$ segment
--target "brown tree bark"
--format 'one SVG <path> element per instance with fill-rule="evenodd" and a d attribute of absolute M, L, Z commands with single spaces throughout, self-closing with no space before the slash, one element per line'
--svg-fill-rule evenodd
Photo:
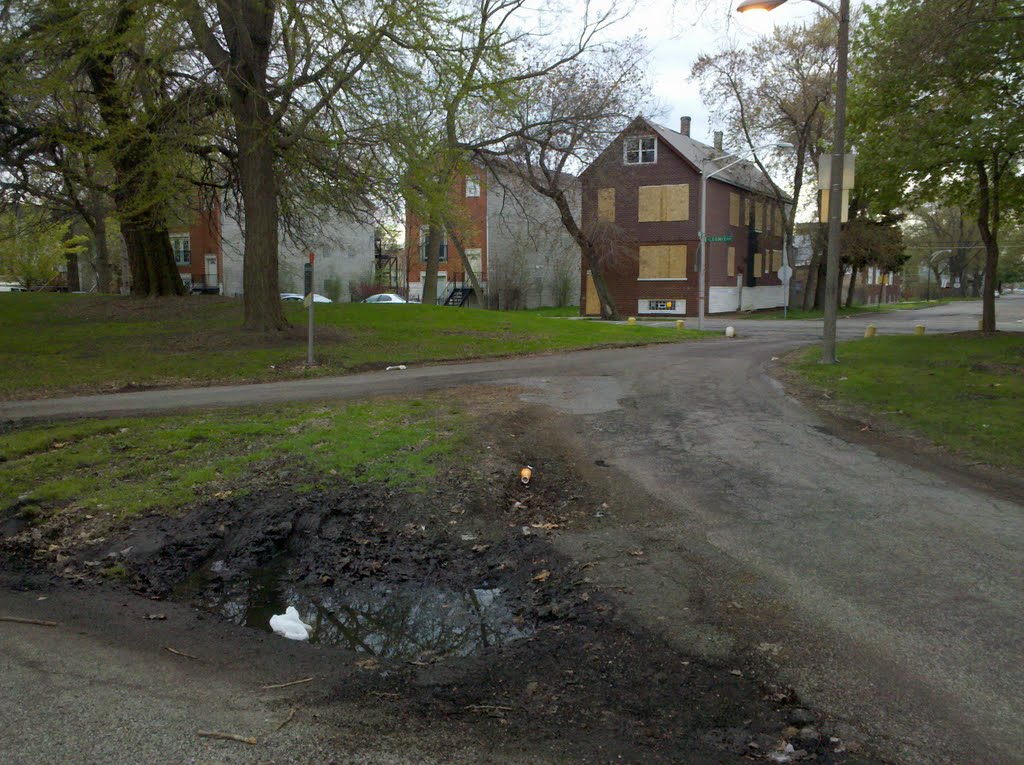
<path fill-rule="evenodd" d="M 436 218 L 430 218 L 428 225 L 428 234 L 427 259 L 423 276 L 423 286 L 422 305 L 437 305 L 437 286 L 441 247 L 444 240 L 443 227 Z"/>
<path fill-rule="evenodd" d="M 278 219 L 279 207 L 277 181 L 274 165 L 274 151 L 261 124 L 270 117 L 264 100 L 235 97 L 233 101 L 237 134 L 239 179 L 244 211 L 244 257 L 243 282 L 244 328 L 256 331 L 278 331 L 287 327 L 280 298 L 278 265 L 279 225 Z"/>
<path fill-rule="evenodd" d="M 998 243 L 998 234 L 1000 223 L 1000 213 L 998 189 L 998 173 L 994 183 L 990 183 L 989 173 L 984 162 L 979 160 L 976 164 L 978 172 L 978 208 L 977 221 L 986 255 L 982 295 L 983 307 L 981 331 L 985 333 L 994 333 L 996 329 L 995 308 L 995 292 L 999 254 Z"/>

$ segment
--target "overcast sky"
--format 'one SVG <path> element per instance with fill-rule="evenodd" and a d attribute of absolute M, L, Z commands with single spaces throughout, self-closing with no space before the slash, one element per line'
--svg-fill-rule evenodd
<path fill-rule="evenodd" d="M 698 84 L 691 77 L 691 66 L 701 53 L 717 51 L 729 38 L 744 44 L 753 41 L 757 36 L 769 33 L 775 24 L 789 23 L 810 18 L 817 10 L 813 4 L 804 0 L 791 0 L 774 11 L 737 14 L 733 11 L 738 0 L 703 0 L 710 8 L 702 14 L 697 13 L 697 0 L 639 0 L 638 8 L 615 31 L 623 36 L 639 32 L 644 34 L 651 52 L 649 71 L 656 99 L 664 111 L 659 121 L 678 131 L 680 116 L 692 117 L 691 136 L 710 144 L 713 130 L 722 127 L 713 123 L 712 116 L 701 100 Z"/>

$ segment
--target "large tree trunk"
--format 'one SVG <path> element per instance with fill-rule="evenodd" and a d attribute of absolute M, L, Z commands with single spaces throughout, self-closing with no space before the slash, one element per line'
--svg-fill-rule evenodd
<path fill-rule="evenodd" d="M 280 298 L 278 260 L 279 232 L 279 210 L 278 189 L 274 159 L 274 148 L 270 142 L 274 133 L 270 128 L 270 116 L 265 99 L 255 99 L 250 93 L 235 94 L 233 101 L 238 150 L 238 170 L 245 220 L 243 276 L 244 329 L 258 331 L 279 331 L 289 326 L 284 316 Z"/>
<path fill-rule="evenodd" d="M 423 275 L 423 287 L 422 304 L 431 305 L 437 305 L 437 290 L 438 274 L 441 248 L 444 241 L 444 231 L 440 221 L 433 217 L 429 220 L 428 229 L 427 261 Z"/>
<path fill-rule="evenodd" d="M 187 294 L 175 262 L 167 227 L 149 222 L 137 220 L 122 221 L 122 231 L 125 239 L 131 276 L 131 295 L 142 297 L 151 297 Z"/>
<path fill-rule="evenodd" d="M 978 194 L 979 202 L 977 219 L 979 230 L 985 249 L 986 256 L 982 296 L 983 308 L 981 332 L 992 333 L 996 331 L 995 307 L 995 290 L 997 275 L 999 253 L 998 244 L 998 234 L 1000 223 L 1000 212 L 998 190 L 998 172 L 991 186 L 985 163 L 978 160 L 977 165 L 979 180 Z"/>
<path fill-rule="evenodd" d="M 102 213 L 95 217 L 90 226 L 95 247 L 95 251 L 93 264 L 96 275 L 98 293 L 112 293 L 117 291 L 113 281 L 113 271 L 110 259 L 110 252 L 107 237 L 106 220 Z"/>

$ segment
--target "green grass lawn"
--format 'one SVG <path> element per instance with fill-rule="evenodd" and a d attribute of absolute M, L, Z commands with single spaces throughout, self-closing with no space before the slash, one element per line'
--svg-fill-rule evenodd
<path fill-rule="evenodd" d="M 271 408 L 228 410 L 182 416 L 88 420 L 23 427 L 6 433 L 0 443 L 0 508 L 20 502 L 38 521 L 66 511 L 116 520 L 151 511 L 173 512 L 197 500 L 244 493 L 261 470 L 290 470 L 289 482 L 298 492 L 321 484 L 330 477 L 357 482 L 374 482 L 417 489 L 436 471 L 437 462 L 458 448 L 469 421 L 442 393 L 411 399 L 382 399 L 349 405 L 294 405 Z"/>
<path fill-rule="evenodd" d="M 902 310 L 913 310 L 941 305 L 963 299 L 943 298 L 930 301 L 919 300 L 868 306 L 860 305 L 839 308 L 838 315 L 843 316 L 856 315 L 866 313 L 883 313 Z M 785 319 L 794 320 L 823 319 L 823 311 L 819 309 L 806 311 L 798 308 L 791 308 L 786 313 Z M 761 311 L 745 315 L 744 318 L 757 319 L 782 319 L 784 313 L 782 308 L 765 311 Z"/>
<path fill-rule="evenodd" d="M 204 296 L 150 300 L 108 296 L 12 293 L 0 295 L 0 398 L 10 399 L 152 387 L 189 386 L 230 382 L 269 381 L 346 373 L 388 366 L 695 339 L 703 334 L 695 331 L 620 325 L 557 318 L 565 312 L 502 312 L 417 305 L 330 304 L 316 306 L 316 368 L 306 368 L 306 311 L 299 302 L 284 305 L 292 327 L 286 332 L 263 334 L 243 331 L 241 300 Z"/>
<path fill-rule="evenodd" d="M 945 335 L 880 337 L 843 343 L 838 347 L 839 365 L 819 365 L 820 349 L 810 347 L 792 367 L 806 380 L 828 392 L 834 399 L 855 403 L 920 433 L 937 443 L 968 456 L 994 465 L 1024 467 L 1024 335 L 1007 333 L 986 337 L 975 335 Z"/>

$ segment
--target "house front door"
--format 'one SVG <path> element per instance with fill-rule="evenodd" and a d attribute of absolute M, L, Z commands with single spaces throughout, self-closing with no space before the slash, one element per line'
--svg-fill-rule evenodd
<path fill-rule="evenodd" d="M 584 314 L 588 316 L 600 315 L 601 311 L 599 298 L 597 294 L 596 287 L 591 272 L 587 272 L 585 301 L 584 308 Z"/>
<path fill-rule="evenodd" d="M 208 253 L 205 257 L 205 284 L 206 288 L 217 287 L 219 283 L 218 280 L 217 255 Z"/>

